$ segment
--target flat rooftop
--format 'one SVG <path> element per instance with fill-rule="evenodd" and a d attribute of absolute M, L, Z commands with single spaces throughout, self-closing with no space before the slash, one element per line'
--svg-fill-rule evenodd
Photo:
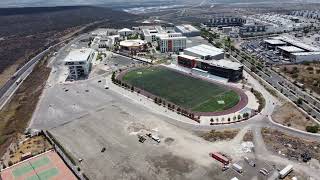
<path fill-rule="evenodd" d="M 200 32 L 198 29 L 193 26 L 189 24 L 184 24 L 182 25 L 176 26 L 177 30 L 178 29 L 183 33 L 199 32 Z"/>
<path fill-rule="evenodd" d="M 199 61 L 205 62 L 211 65 L 217 66 L 218 67 L 222 67 L 226 69 L 239 70 L 240 70 L 240 68 L 244 65 L 242 65 L 239 63 L 224 59 L 220 59 L 222 60 L 201 60 Z"/>
<path fill-rule="evenodd" d="M 132 40 L 125 40 L 120 42 L 120 46 L 131 47 L 137 47 L 145 45 L 147 43 L 144 41 L 139 39 L 136 39 Z"/>
<path fill-rule="evenodd" d="M 316 55 L 320 55 L 320 54 L 319 50 L 318 52 L 302 52 L 292 53 L 292 55 L 299 56 L 303 56 Z"/>
<path fill-rule="evenodd" d="M 179 54 L 180 57 L 188 59 L 198 59 L 196 57 L 188 55 L 181 54 L 180 56 Z"/>
<path fill-rule="evenodd" d="M 203 44 L 200 45 L 191 47 L 184 50 L 184 51 L 188 51 L 192 53 L 197 54 L 201 56 L 215 56 L 220 54 L 224 52 L 224 50 L 222 49 L 216 48 L 216 47 Z"/>
<path fill-rule="evenodd" d="M 320 48 L 318 47 L 314 47 L 316 46 L 309 45 L 303 42 L 296 40 L 292 37 L 284 36 L 277 36 L 279 37 L 274 37 L 271 39 L 277 39 L 288 43 L 292 45 L 308 51 L 320 51 Z"/>
<path fill-rule="evenodd" d="M 276 39 L 267 39 L 265 40 L 264 41 L 264 42 L 272 45 L 286 45 L 286 42 Z"/>
<path fill-rule="evenodd" d="M 93 53 L 93 50 L 89 48 L 83 48 L 81 49 L 74 49 L 70 51 L 70 52 L 65 59 L 65 62 L 72 62 L 87 61 L 87 60 L 92 53 Z"/>
<path fill-rule="evenodd" d="M 50 180 L 64 179 L 71 180 L 77 180 L 77 178 L 65 164 L 58 154 L 53 150 L 51 150 L 31 158 L 25 160 L 6 168 L 1 171 L 1 179 L 6 180 L 15 180 L 19 179 L 30 180 L 37 180 L 41 179 Z"/>
<path fill-rule="evenodd" d="M 281 46 L 277 48 L 290 53 L 299 52 L 303 52 L 306 50 L 293 46 Z"/>
<path fill-rule="evenodd" d="M 118 31 L 119 32 L 132 32 L 132 30 L 127 28 L 124 28 Z"/>
<path fill-rule="evenodd" d="M 160 36 L 158 37 L 162 40 L 179 40 L 182 39 L 180 40 L 188 39 L 184 36 L 170 37 L 168 36 Z"/>
<path fill-rule="evenodd" d="M 199 58 L 193 56 L 187 55 L 178 55 L 181 57 L 191 60 L 193 60 L 201 62 L 207 63 L 214 66 L 218 67 L 222 67 L 226 69 L 239 70 L 243 65 L 239 63 L 231 61 L 231 60 L 224 59 L 218 60 L 203 60 Z"/>

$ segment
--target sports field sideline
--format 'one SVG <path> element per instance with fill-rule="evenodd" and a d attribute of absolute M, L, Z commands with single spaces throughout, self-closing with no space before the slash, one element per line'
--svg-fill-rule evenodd
<path fill-rule="evenodd" d="M 130 71 L 125 74 L 122 79 L 129 84 L 144 90 L 154 95 L 161 97 L 167 101 L 171 102 L 182 107 L 189 109 L 195 112 L 219 112 L 227 110 L 233 107 L 239 103 L 240 97 L 237 92 L 227 87 L 200 79 L 186 75 L 170 69 L 160 66 L 154 66 L 147 68 L 141 68 Z"/>
<path fill-rule="evenodd" d="M 1 178 L 4 180 L 75 180 L 77 179 L 74 175 L 64 163 L 57 153 L 55 151 L 51 150 L 34 157 L 30 158 L 5 169 L 1 171 Z"/>

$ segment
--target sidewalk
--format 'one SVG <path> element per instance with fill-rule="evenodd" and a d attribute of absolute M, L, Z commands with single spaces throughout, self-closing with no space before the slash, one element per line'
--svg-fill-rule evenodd
<path fill-rule="evenodd" d="M 246 107 L 242 109 L 237 112 L 226 115 L 216 116 L 201 116 L 200 119 L 200 124 L 198 122 L 176 113 L 175 111 L 172 111 L 165 107 L 158 105 L 153 102 L 153 99 L 148 98 L 145 96 L 136 92 L 132 92 L 114 84 L 111 80 L 111 75 L 110 75 L 106 77 L 106 81 L 109 85 L 109 89 L 114 91 L 134 101 L 138 104 L 142 105 L 154 111 L 155 112 L 176 120 L 185 123 L 193 125 L 205 125 L 206 126 L 211 124 L 209 123 L 222 124 L 226 124 L 234 123 L 238 121 L 238 115 L 247 112 L 251 112 L 250 108 L 259 106 L 257 105 L 259 104 L 254 104 L 257 102 L 250 102 Z M 240 122 L 243 121 L 242 119 Z M 227 120 L 230 119 L 230 121 Z"/>

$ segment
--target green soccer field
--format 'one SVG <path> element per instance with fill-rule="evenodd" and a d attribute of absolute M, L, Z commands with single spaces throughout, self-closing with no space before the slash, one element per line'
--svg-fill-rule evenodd
<path fill-rule="evenodd" d="M 153 94 L 182 107 L 189 109 L 196 112 L 217 112 L 226 110 L 236 105 L 240 100 L 239 95 L 235 92 L 222 86 L 198 79 L 191 77 L 185 75 L 169 69 L 164 67 L 158 67 L 142 68 L 133 70 L 124 75 L 123 80 L 129 84 L 134 86 L 145 90 Z"/>

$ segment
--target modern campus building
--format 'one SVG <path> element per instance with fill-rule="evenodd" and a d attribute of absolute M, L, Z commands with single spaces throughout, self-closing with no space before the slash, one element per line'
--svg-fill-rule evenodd
<path fill-rule="evenodd" d="M 200 59 L 207 60 L 216 60 L 223 59 L 224 57 L 224 50 L 222 49 L 216 48 L 216 47 L 203 44 L 200 45 L 191 47 L 185 49 L 184 52 L 185 55 L 188 55 L 196 57 Z"/>
<path fill-rule="evenodd" d="M 230 26 L 241 26 L 246 23 L 246 20 L 244 18 L 240 17 L 227 16 L 223 16 L 221 17 L 214 17 L 207 22 L 205 24 L 210 27 L 214 27 L 221 26 L 219 27 Z"/>
<path fill-rule="evenodd" d="M 157 41 L 157 37 L 160 35 L 163 35 L 167 33 L 161 26 L 157 26 L 153 27 L 144 27 L 142 30 L 142 36 L 143 36 L 145 41 L 149 42 L 149 43 Z"/>
<path fill-rule="evenodd" d="M 118 34 L 123 37 L 128 36 L 133 34 L 133 31 L 127 28 L 125 28 L 120 30 L 119 29 Z"/>
<path fill-rule="evenodd" d="M 189 24 L 182 24 L 184 25 L 175 26 L 175 30 L 176 32 L 180 32 L 183 36 L 189 37 L 200 36 L 200 30 L 199 30 L 193 26 Z"/>
<path fill-rule="evenodd" d="M 89 73 L 91 68 L 91 62 L 94 56 L 94 50 L 89 48 L 85 48 L 81 49 L 77 49 L 73 50 L 69 53 L 65 59 L 65 65 L 68 66 L 69 72 L 69 79 L 73 79 L 75 80 L 86 77 Z"/>
<path fill-rule="evenodd" d="M 230 81 L 237 81 L 242 79 L 243 73 L 243 66 L 239 63 L 224 59 L 224 51 L 221 49 L 215 47 L 202 44 L 197 46 L 191 47 L 184 50 L 184 54 L 177 56 L 177 64 L 184 67 L 192 69 L 195 72 L 207 73 L 228 79 Z"/>
<path fill-rule="evenodd" d="M 162 53 L 167 52 L 179 52 L 186 48 L 186 42 L 187 38 L 185 36 L 181 36 L 181 33 L 180 36 L 171 36 L 169 33 L 168 35 L 162 36 L 160 36 L 158 42 L 160 50 Z"/>
<path fill-rule="evenodd" d="M 150 27 L 142 29 L 142 37 L 143 35 L 145 41 L 149 43 L 156 42 L 158 43 L 159 49 L 162 53 L 169 52 L 177 52 L 181 51 L 186 48 L 186 44 L 187 38 L 181 33 L 172 31 L 168 31 L 164 30 L 161 26 L 157 26 L 153 27 Z"/>
<path fill-rule="evenodd" d="M 134 39 L 136 40 L 125 40 L 120 42 L 120 50 L 123 51 L 129 52 L 134 55 L 139 52 L 145 50 L 146 42 L 142 40 L 138 39 Z"/>
<path fill-rule="evenodd" d="M 177 61 L 178 65 L 198 71 L 200 70 L 204 72 L 209 73 L 213 75 L 225 78 L 229 80 L 230 81 L 235 82 L 243 78 L 243 67 L 241 64 L 227 60 L 223 59 L 217 60 L 204 60 L 193 56 L 185 55 L 180 55 L 177 57 Z"/>

